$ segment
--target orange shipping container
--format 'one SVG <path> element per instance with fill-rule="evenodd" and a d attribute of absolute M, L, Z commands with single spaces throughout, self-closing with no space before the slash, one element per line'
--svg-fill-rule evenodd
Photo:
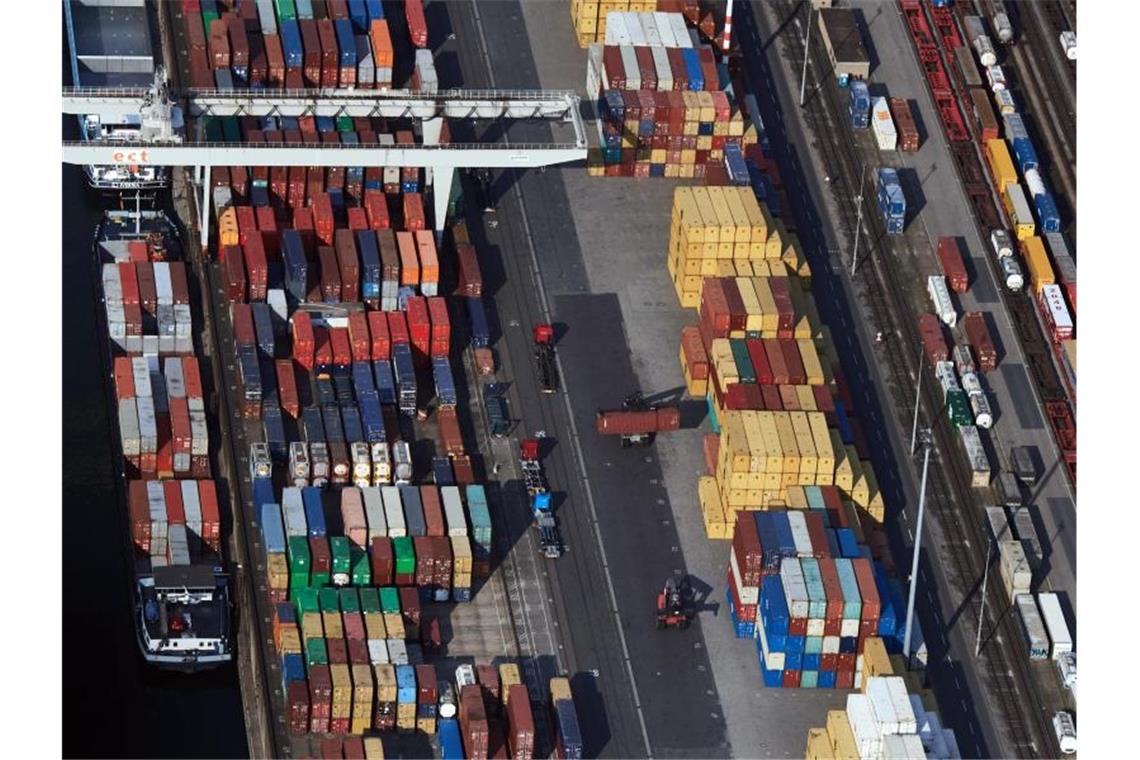
<path fill-rule="evenodd" d="M 431 231 L 422 230 L 414 233 L 418 251 L 418 256 L 421 268 L 420 275 L 421 281 L 425 283 L 438 283 L 440 277 L 439 262 L 433 234 Z"/>
<path fill-rule="evenodd" d="M 374 61 L 374 65 L 378 68 L 392 68 L 394 59 L 392 43 L 387 20 L 380 19 L 371 21 L 370 35 Z"/>
<path fill-rule="evenodd" d="M 420 267 L 414 235 L 411 231 L 397 231 L 396 235 L 401 264 L 400 281 L 401 285 L 419 286 L 420 281 Z"/>

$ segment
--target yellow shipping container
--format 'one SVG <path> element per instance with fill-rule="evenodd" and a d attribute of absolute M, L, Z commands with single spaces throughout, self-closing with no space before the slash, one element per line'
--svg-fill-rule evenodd
<path fill-rule="evenodd" d="M 735 279 L 747 315 L 745 327 L 746 331 L 757 333 L 761 332 L 763 328 L 761 307 L 751 278 L 740 276 Z"/>
<path fill-rule="evenodd" d="M 784 458 L 785 454 L 780 435 L 777 429 L 774 411 L 758 411 L 757 415 L 764 446 L 766 460 L 763 470 L 766 474 L 778 474 L 783 471 Z M 779 489 L 779 480 L 777 476 L 774 480 L 770 478 L 766 479 L 767 488 Z"/>
<path fill-rule="evenodd" d="M 429 735 L 435 735 L 437 728 L 437 722 L 436 718 L 417 717 L 417 731 Z"/>
<path fill-rule="evenodd" d="M 805 413 L 817 411 L 817 405 L 815 396 L 810 386 L 806 385 L 796 385 L 796 390 L 797 400 L 800 407 Z"/>
<path fill-rule="evenodd" d="M 780 469 L 781 473 L 799 474 L 800 469 L 800 456 L 790 417 L 790 412 L 774 412 L 774 419 L 783 454 L 783 462 Z M 781 485 L 787 485 L 786 481 Z"/>
<path fill-rule="evenodd" d="M 719 488 L 716 479 L 710 476 L 701 476 L 698 481 L 698 498 L 707 535 L 710 539 L 725 539 L 730 537 L 724 508 L 721 505 Z"/>
<path fill-rule="evenodd" d="M 800 458 L 799 473 L 809 473 L 813 476 L 812 480 L 802 485 L 814 485 L 814 476 L 818 467 L 818 461 L 811 431 L 806 412 L 800 411 L 794 411 L 789 413 L 790 420 Z"/>
<path fill-rule="evenodd" d="M 351 673 L 353 685 L 353 704 L 364 703 L 371 705 L 374 694 L 374 685 L 372 669 L 369 665 L 358 664 L 351 666 Z"/>
<path fill-rule="evenodd" d="M 324 629 L 320 612 L 304 612 L 301 617 L 301 630 L 304 639 L 317 638 L 322 638 L 324 635 Z"/>
<path fill-rule="evenodd" d="M 227 206 L 218 216 L 217 221 L 219 246 L 240 245 L 240 236 L 236 213 L 236 209 L 231 206 Z"/>
<path fill-rule="evenodd" d="M 885 518 L 885 504 L 871 462 L 863 462 L 863 471 L 868 493 L 867 502 L 863 507 L 872 519 L 878 523 L 882 523 Z"/>
<path fill-rule="evenodd" d="M 397 703 L 397 716 L 396 725 L 398 730 L 407 732 L 414 731 L 416 727 L 416 704 L 409 704 Z"/>
<path fill-rule="evenodd" d="M 998 138 L 985 141 L 984 152 L 997 188 L 1000 193 L 1008 185 L 1018 183 L 1018 175 L 1005 141 Z"/>
<path fill-rule="evenodd" d="M 845 710 L 832 710 L 827 712 L 827 732 L 833 755 L 836 759 L 849 760 L 856 760 L 860 758 L 857 745 Z"/>
<path fill-rule="evenodd" d="M 456 573 L 470 573 L 472 570 L 472 551 L 469 537 L 465 536 L 454 536 L 450 538 L 451 543 L 453 560 L 453 571 Z"/>
<path fill-rule="evenodd" d="M 472 573 L 453 573 L 452 582 L 453 587 L 460 588 L 470 588 L 472 585 Z"/>
<path fill-rule="evenodd" d="M 756 251 L 763 252 L 772 227 L 772 218 L 766 208 L 760 204 L 750 189 L 745 189 L 741 194 L 742 205 L 750 220 L 751 225 L 750 242 L 750 252 Z"/>
<path fill-rule="evenodd" d="M 834 755 L 831 750 L 826 728 L 810 728 L 808 733 L 806 750 L 805 755 L 806 760 L 834 760 Z"/>
<path fill-rule="evenodd" d="M 289 576 L 287 560 L 285 553 L 272 553 L 267 555 L 267 571 L 269 588 L 279 590 L 287 590 L 289 587 Z"/>
<path fill-rule="evenodd" d="M 296 627 L 290 627 L 282 630 L 280 638 L 280 653 L 284 654 L 289 653 L 293 653 L 298 654 L 302 652 L 300 633 Z"/>
<path fill-rule="evenodd" d="M 344 638 L 342 619 L 339 611 L 335 612 L 321 612 L 324 631 L 327 638 Z"/>
<path fill-rule="evenodd" d="M 1056 283 L 1056 277 L 1041 237 L 1033 236 L 1021 242 L 1020 246 L 1022 255 L 1026 263 L 1029 276 L 1029 280 L 1035 294 L 1039 295 L 1045 286 Z"/>
<path fill-rule="evenodd" d="M 348 665 L 342 664 L 329 664 L 332 683 L 332 705 L 334 717 L 350 717 L 353 692 L 351 675 Z"/>
<path fill-rule="evenodd" d="M 753 410 L 748 410 L 741 413 L 750 456 L 749 463 L 749 470 L 750 476 L 748 484 L 748 488 L 760 488 L 760 479 L 751 477 L 764 472 L 766 468 L 766 458 L 763 434 L 759 422 L 759 415 Z"/>
<path fill-rule="evenodd" d="M 572 700 L 572 695 L 568 679 L 564 677 L 554 677 L 550 679 L 549 686 L 551 704 L 560 700 Z"/>
<path fill-rule="evenodd" d="M 367 637 L 369 639 L 384 639 L 388 638 L 387 630 L 384 619 L 383 614 L 378 612 L 364 614 L 364 620 Z"/>
<path fill-rule="evenodd" d="M 386 613 L 383 615 L 384 623 L 389 638 L 403 638 L 406 630 L 402 615 L 399 613 Z"/>
<path fill-rule="evenodd" d="M 384 760 L 384 753 L 382 739 L 378 736 L 367 736 L 363 738 L 364 752 L 366 760 Z"/>
<path fill-rule="evenodd" d="M 375 678 L 375 691 L 376 699 L 381 702 L 396 702 L 398 690 L 395 672 L 395 666 L 390 664 L 380 664 L 373 666 L 373 671 Z"/>
<path fill-rule="evenodd" d="M 861 656 L 863 662 L 864 688 L 862 689 L 865 694 L 867 679 L 872 676 L 890 676 L 895 674 L 884 644 L 882 639 L 876 636 L 866 638 L 864 645 L 864 650 Z"/>
<path fill-rule="evenodd" d="M 820 362 L 818 353 L 811 339 L 798 339 L 797 344 L 805 372 L 808 385 L 821 385 L 825 384 L 825 376 Z"/>
<path fill-rule="evenodd" d="M 693 198 L 703 224 L 703 243 L 719 243 L 721 234 L 719 218 L 717 214 L 708 188 L 700 186 L 692 187 Z M 711 257 L 716 257 L 715 249 Z M 708 251 L 708 247 L 703 250 Z"/>
<path fill-rule="evenodd" d="M 519 667 L 516 663 L 501 663 L 499 666 L 499 672 L 501 688 L 501 700 L 504 705 L 508 705 L 508 695 L 509 687 L 513 685 L 522 683 Z"/>
<path fill-rule="evenodd" d="M 733 241 L 736 245 L 735 254 L 736 258 L 746 258 L 748 253 L 748 244 L 751 240 L 752 230 L 752 223 L 743 203 L 744 192 L 751 194 L 751 189 L 732 186 L 723 188 L 726 204 L 736 226 L 736 236 Z"/>

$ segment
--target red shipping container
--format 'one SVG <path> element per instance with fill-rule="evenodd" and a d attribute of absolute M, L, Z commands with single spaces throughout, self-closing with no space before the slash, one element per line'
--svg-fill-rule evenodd
<path fill-rule="evenodd" d="M 254 232 L 250 237 L 247 244 L 243 248 L 243 255 L 247 272 L 249 297 L 250 301 L 262 301 L 266 299 L 268 283 L 268 264 L 265 250 L 259 233 Z"/>
<path fill-rule="evenodd" d="M 149 314 L 154 315 L 157 309 L 157 294 L 152 263 L 138 263 L 135 267 L 139 290 L 139 300 L 143 310 Z"/>
<path fill-rule="evenodd" d="M 360 613 L 351 613 L 354 620 L 353 626 L 359 625 L 359 630 L 352 629 L 360 634 L 358 638 L 347 638 L 348 665 L 370 665 L 370 660 L 367 645 L 364 636 L 363 620 Z M 349 636 L 350 624 L 347 618 L 344 622 L 346 637 Z"/>
<path fill-rule="evenodd" d="M 788 371 L 789 383 L 793 385 L 803 385 L 807 383 L 807 379 L 798 345 L 795 340 L 781 340 L 780 345 Z"/>
<path fill-rule="evenodd" d="M 250 48 L 244 23 L 239 15 L 235 13 L 227 13 L 222 17 L 226 22 L 227 31 L 230 45 L 231 60 L 230 65 L 237 69 L 250 67 Z"/>
<path fill-rule="evenodd" d="M 752 363 L 758 385 L 772 385 L 774 381 L 771 366 L 768 360 L 764 346 L 760 339 L 746 339 L 745 344 L 748 355 Z"/>
<path fill-rule="evenodd" d="M 405 312 L 396 311 L 386 312 L 387 316 L 390 338 L 392 344 L 403 343 L 410 343 L 409 328 Z"/>
<path fill-rule="evenodd" d="M 308 679 L 311 721 L 310 722 L 310 733 L 329 733 L 330 725 L 332 690 L 331 672 L 328 665 L 314 665 L 309 668 Z"/>
<path fill-rule="evenodd" d="M 187 470 L 192 441 L 192 434 L 189 415 L 188 402 L 185 397 L 178 398 L 172 397 L 168 400 L 170 411 L 172 437 L 175 455 L 185 455 L 187 464 L 183 465 L 182 471 Z"/>
<path fill-rule="evenodd" d="M 172 480 L 162 482 L 168 524 L 185 524 L 186 520 L 181 493 L 180 482 Z"/>
<path fill-rule="evenodd" d="M 949 287 L 957 293 L 964 293 L 968 290 L 969 280 L 962 253 L 959 247 L 957 239 L 952 237 L 940 237 L 937 246 L 937 255 Z"/>
<path fill-rule="evenodd" d="M 390 221 L 387 204 L 387 196 L 379 190 L 371 189 L 364 192 L 364 208 L 367 214 L 370 227 L 375 230 L 390 228 Z"/>
<path fill-rule="evenodd" d="M 231 307 L 231 319 L 233 326 L 234 339 L 237 346 L 247 346 L 256 345 L 256 335 L 252 317 L 252 311 L 250 305 L 242 303 L 233 303 Z"/>
<path fill-rule="evenodd" d="M 949 351 L 943 335 L 941 320 L 935 315 L 931 313 L 924 313 L 918 317 L 918 328 L 927 358 L 932 364 L 949 359 Z"/>
<path fill-rule="evenodd" d="M 702 447 L 707 474 L 714 477 L 716 469 L 716 463 L 719 452 L 719 436 L 715 434 L 710 433 L 704 435 L 702 439 Z M 738 520 L 737 525 L 741 524 Z"/>
<path fill-rule="evenodd" d="M 151 523 L 145 482 L 141 480 L 130 480 L 128 484 L 128 496 L 132 538 L 136 546 L 145 553 L 150 553 Z"/>
<path fill-rule="evenodd" d="M 330 328 L 328 331 L 330 339 L 334 363 L 339 366 L 349 366 L 352 361 L 351 343 L 347 328 Z"/>
<path fill-rule="evenodd" d="M 460 455 L 452 455 L 452 468 L 456 484 L 460 486 L 464 486 L 472 484 L 476 482 L 473 466 L 469 456 L 464 454 Z"/>
<path fill-rule="evenodd" d="M 422 197 L 420 193 L 405 193 L 403 196 L 403 208 L 404 228 L 408 231 L 415 231 L 424 230 L 426 226 Z"/>
<path fill-rule="evenodd" d="M 246 298 L 246 274 L 241 246 L 226 246 L 223 250 L 223 262 L 225 278 L 225 286 L 227 299 L 232 302 L 244 302 Z"/>
<path fill-rule="evenodd" d="M 770 368 L 771 367 L 773 382 L 778 385 L 790 383 L 790 375 L 779 339 L 761 339 Z"/>
<path fill-rule="evenodd" d="M 121 356 L 114 359 L 113 373 L 117 400 L 123 400 L 135 397 L 135 390 L 131 358 Z"/>
<path fill-rule="evenodd" d="M 325 245 L 332 245 L 334 237 L 335 218 L 329 194 L 324 192 L 317 192 L 312 199 L 312 211 L 314 226 L 318 239 Z"/>
<path fill-rule="evenodd" d="M 369 330 L 369 317 L 365 312 L 360 311 L 350 313 L 348 317 L 348 328 L 352 358 L 354 362 L 372 360 L 371 341 Z"/>
<path fill-rule="evenodd" d="M 365 760 L 366 757 L 363 742 L 362 736 L 346 736 L 343 740 L 343 755 L 346 760 Z"/>
<path fill-rule="evenodd" d="M 770 411 L 783 411 L 783 405 L 777 385 L 763 385 L 758 387 L 760 388 L 762 401 L 762 409 Z"/>
<path fill-rule="evenodd" d="M 459 272 L 457 295 L 480 297 L 482 293 L 482 277 L 478 263 L 476 250 L 473 245 L 466 243 L 459 243 L 455 245 Z"/>
<path fill-rule="evenodd" d="M 307 370 L 312 370 L 314 365 L 315 341 L 311 317 L 307 311 L 295 311 L 292 317 L 292 332 L 293 358 Z"/>
<path fill-rule="evenodd" d="M 280 37 L 275 34 L 264 34 L 263 39 L 266 61 L 265 83 L 267 88 L 278 89 L 286 87 L 287 72 Z"/>
<path fill-rule="evenodd" d="M 422 0 L 405 0 L 404 8 L 410 36 L 413 46 L 420 48 L 426 48 L 428 44 L 428 33 Z"/>
<path fill-rule="evenodd" d="M 420 588 L 430 587 L 435 575 L 434 556 L 429 537 L 425 536 L 415 536 L 413 541 L 415 560 L 415 576 L 414 585 Z"/>
<path fill-rule="evenodd" d="M 117 265 L 121 287 L 122 301 L 124 305 L 140 305 L 140 294 L 135 263 L 121 262 Z"/>
<path fill-rule="evenodd" d="M 300 415 L 300 403 L 293 361 L 289 359 L 275 360 L 276 376 L 279 400 L 282 410 L 294 419 L 298 419 Z"/>
<path fill-rule="evenodd" d="M 214 481 L 210 480 L 198 480 L 200 509 L 202 517 L 202 538 L 215 552 L 220 550 L 221 536 L 221 523 L 220 510 Z"/>
<path fill-rule="evenodd" d="M 729 313 L 729 325 L 731 331 L 744 331 L 746 326 L 747 313 L 735 278 L 722 278 L 721 282 Z"/>
<path fill-rule="evenodd" d="M 130 262 L 136 263 L 144 263 L 150 260 L 147 247 L 145 242 L 141 241 L 132 241 L 128 243 L 128 257 Z"/>
<path fill-rule="evenodd" d="M 800 683 L 800 678 L 802 671 L 796 670 L 784 670 L 782 676 L 782 688 L 798 688 Z"/>
<path fill-rule="evenodd" d="M 316 24 L 321 54 L 320 69 L 320 88 L 336 88 L 338 84 L 339 69 L 338 64 L 339 52 L 336 38 L 335 27 L 331 19 L 326 18 L 317 20 Z"/>
<path fill-rule="evenodd" d="M 309 694 L 309 687 L 306 680 L 289 682 L 286 696 L 287 716 L 290 734 L 294 736 L 303 736 L 309 733 L 310 725 Z"/>
<path fill-rule="evenodd" d="M 332 346 L 330 340 L 329 329 L 321 327 L 313 327 L 315 350 L 314 362 L 317 367 L 332 366 L 334 357 Z"/>
<path fill-rule="evenodd" d="M 186 390 L 186 396 L 190 399 L 203 399 L 203 392 L 201 382 L 201 377 L 197 358 L 192 356 L 184 356 L 182 359 L 183 377 Z"/>
<path fill-rule="evenodd" d="M 986 372 L 994 370 L 997 365 L 997 352 L 989 333 L 983 314 L 979 312 L 966 312 L 963 318 L 964 328 L 969 344 L 973 348 L 979 369 Z"/>
<path fill-rule="evenodd" d="M 421 606 L 417 589 L 410 587 L 404 587 L 399 589 L 401 612 L 406 628 L 409 633 L 408 638 L 418 638 L 418 630 L 421 614 Z"/>
<path fill-rule="evenodd" d="M 354 233 L 348 229 L 339 229 L 334 236 L 334 248 L 338 263 L 341 286 L 341 302 L 359 302 L 360 280 L 360 267 Z"/>
<path fill-rule="evenodd" d="M 427 536 L 447 536 L 447 529 L 443 514 L 438 486 L 432 485 L 421 485 L 420 490 L 421 502 L 425 520 Z"/>
<path fill-rule="evenodd" d="M 257 231 L 257 225 L 255 209 L 251 206 L 236 206 L 235 210 L 239 231 L 241 245 L 245 245 L 249 233 Z"/>
<path fill-rule="evenodd" d="M 702 330 L 702 336 L 707 351 L 713 338 L 726 338 L 730 329 L 730 320 L 728 303 L 724 291 L 722 278 L 705 277 L 702 284 L 701 299 L 699 311 Z"/>
<path fill-rule="evenodd" d="M 517 760 L 529 760 L 534 756 L 535 728 L 533 716 L 526 686 L 522 684 L 513 684 L 508 688 L 507 697 L 507 718 L 508 728 L 507 739 L 511 756 Z"/>
<path fill-rule="evenodd" d="M 881 612 L 881 605 L 870 561 L 865 558 L 852 559 L 852 566 L 858 583 L 862 605 L 861 621 L 865 622 L 872 621 L 877 623 Z"/>
<path fill-rule="evenodd" d="M 170 423 L 168 414 L 156 414 L 157 432 L 157 441 L 158 445 L 155 462 L 155 470 L 159 479 L 173 477 L 173 448 Z"/>
<path fill-rule="evenodd" d="M 489 729 L 482 690 L 479 685 L 465 685 L 460 690 L 460 696 L 458 714 L 460 721 L 465 756 L 469 758 L 487 758 L 490 746 Z"/>
<path fill-rule="evenodd" d="M 208 49 L 211 68 L 215 70 L 229 68 L 231 64 L 230 48 L 226 22 L 219 18 L 210 21 L 208 32 Z"/>
<path fill-rule="evenodd" d="M 340 278 L 340 270 L 335 251 L 331 246 L 320 245 L 317 249 L 320 271 L 320 287 L 322 300 L 328 303 L 338 303 L 342 301 L 342 284 Z"/>
<path fill-rule="evenodd" d="M 446 303 L 443 297 L 429 297 L 427 303 L 430 319 L 430 335 L 431 339 L 430 352 L 431 357 L 444 357 L 448 356 L 451 336 L 449 317 Z"/>
<path fill-rule="evenodd" d="M 255 208 L 255 215 L 258 229 L 261 233 L 261 237 L 268 261 L 276 261 L 280 259 L 280 237 L 275 215 L 272 207 L 264 206 Z"/>
<path fill-rule="evenodd" d="M 462 437 L 458 423 L 455 409 L 450 407 L 439 408 L 438 417 L 439 427 L 445 454 L 449 456 L 463 455 L 465 451 Z"/>
<path fill-rule="evenodd" d="M 369 228 L 367 213 L 364 208 L 354 206 L 347 209 L 347 217 L 348 229 L 354 233 L 360 231 L 368 230 Z"/>
<path fill-rule="evenodd" d="M 370 338 L 372 360 L 385 360 L 390 359 L 391 351 L 391 343 L 388 326 L 388 321 L 384 312 L 370 311 L 366 316 Z"/>
<path fill-rule="evenodd" d="M 392 584 L 394 568 L 394 558 L 392 545 L 390 537 L 373 537 L 371 542 L 370 559 L 372 584 L 376 586 L 384 586 Z"/>

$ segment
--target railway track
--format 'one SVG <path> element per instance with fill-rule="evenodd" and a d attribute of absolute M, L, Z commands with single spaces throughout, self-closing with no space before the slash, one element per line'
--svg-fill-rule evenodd
<path fill-rule="evenodd" d="M 989 558 L 989 546 L 982 517 L 982 505 L 973 492 L 961 448 L 945 413 L 936 382 L 925 382 L 920 402 L 921 411 L 932 429 L 936 466 L 931 468 L 927 500 L 949 544 L 941 554 L 949 559 L 948 571 L 956 590 L 964 595 L 957 620 L 967 636 L 974 636 L 981 605 L 980 582 Z M 989 604 L 985 610 L 985 630 L 991 633 L 977 661 L 979 676 L 992 698 L 1015 756 L 1057 753 L 1025 657 L 1015 648 L 1022 637 L 1008 605 Z M 900 282 L 894 268 L 886 263 L 896 256 L 910 256 L 901 239 L 886 236 L 873 194 L 862 193 L 871 249 L 862 283 L 877 324 L 902 337 L 882 344 L 888 358 L 885 367 L 897 389 L 911 387 L 918 372 L 924 371 L 912 349 L 920 344 L 915 317 L 903 296 L 914 284 Z M 815 81 L 826 83 L 805 108 L 807 122 L 814 133 L 837 196 L 841 224 L 848 235 L 854 235 L 857 211 L 854 199 L 859 194 L 861 158 L 841 115 L 846 112 L 835 88 L 828 86 L 831 77 L 822 43 L 817 42 L 811 58 Z M 896 394 L 896 420 L 909 419 L 915 409 L 909 393 Z M 783 35 L 794 59 L 803 59 L 804 40 L 794 34 Z M 796 5 L 783 3 L 781 17 L 791 17 Z M 979 193 L 978 176 L 971 175 Z"/>

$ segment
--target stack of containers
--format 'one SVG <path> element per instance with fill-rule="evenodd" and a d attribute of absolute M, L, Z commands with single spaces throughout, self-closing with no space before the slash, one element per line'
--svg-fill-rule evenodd
<path fill-rule="evenodd" d="M 220 516 L 213 482 L 208 480 L 158 481 L 129 480 L 128 485 L 128 505 L 132 540 L 137 550 L 152 561 L 152 565 L 169 564 L 189 564 L 189 560 L 205 554 L 217 555 L 220 550 Z M 178 547 L 173 547 L 171 539 L 172 526 L 179 526 Z M 171 553 L 172 548 L 177 548 L 179 555 L 176 559 Z"/>
<path fill-rule="evenodd" d="M 680 187 L 674 193 L 667 264 L 680 302 L 685 308 L 698 308 L 702 279 L 707 277 L 760 276 L 784 276 L 794 273 L 806 278 L 811 275 L 805 258 L 800 254 L 798 240 L 771 217 L 749 188 L 725 187 Z"/>
<path fill-rule="evenodd" d="M 191 311 L 184 262 L 149 261 L 146 243 L 135 241 L 122 248 L 111 251 L 116 261 L 103 264 L 101 275 L 109 334 L 113 345 L 124 354 L 193 354 Z"/>
<path fill-rule="evenodd" d="M 209 477 L 208 447 L 209 443 L 198 364 L 195 357 L 135 357 L 115 357 L 113 371 L 118 410 L 119 433 L 128 477 L 163 478 Z"/>
<path fill-rule="evenodd" d="M 608 21 L 610 14 L 618 13 L 624 16 L 630 13 L 654 15 L 659 11 L 686 12 L 687 16 L 695 20 L 700 16 L 697 3 L 690 0 L 683 2 L 671 2 L 659 0 L 604 0 L 600 2 L 586 2 L 586 0 L 571 0 L 571 15 L 579 46 L 585 48 L 594 42 L 609 41 Z"/>
<path fill-rule="evenodd" d="M 868 678 L 861 693 L 848 695 L 846 709 L 828 711 L 826 728 L 814 728 L 809 731 L 805 756 L 811 758 L 870 757 L 951 759 L 961 757 L 953 730 L 943 727 L 931 694 L 927 692 L 921 695 L 908 691 L 903 678 L 888 673 Z"/>
<path fill-rule="evenodd" d="M 557 756 L 564 758 L 582 757 L 582 736 L 568 679 L 561 677 L 551 678 L 549 684 L 550 700 L 554 734 Z"/>
<path fill-rule="evenodd" d="M 416 665 L 415 670 L 417 688 L 416 729 L 422 733 L 430 735 L 436 733 L 439 694 L 436 672 L 433 666 L 427 665 Z"/>

